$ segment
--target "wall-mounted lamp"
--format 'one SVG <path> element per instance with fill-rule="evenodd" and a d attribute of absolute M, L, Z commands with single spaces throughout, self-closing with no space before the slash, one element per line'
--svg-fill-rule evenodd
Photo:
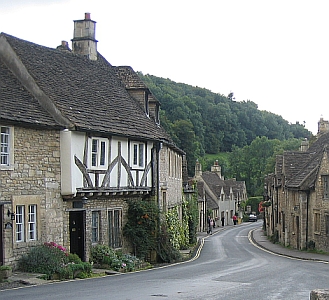
<path fill-rule="evenodd" d="M 15 220 L 15 214 L 8 209 L 7 214 L 8 218 L 9 216 L 11 220 Z"/>
<path fill-rule="evenodd" d="M 84 195 L 81 199 L 83 204 L 87 204 L 88 198 L 85 196 Z"/>

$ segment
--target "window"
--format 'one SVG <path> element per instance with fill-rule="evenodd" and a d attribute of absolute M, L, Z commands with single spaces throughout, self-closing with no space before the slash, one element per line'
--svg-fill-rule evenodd
<path fill-rule="evenodd" d="M 11 165 L 10 164 L 10 128 L 8 127 L 1 127 L 1 150 L 0 165 L 7 166 Z"/>
<path fill-rule="evenodd" d="M 93 211 L 92 214 L 92 242 L 95 243 L 99 242 L 99 212 L 97 211 Z"/>
<path fill-rule="evenodd" d="M 91 141 L 91 167 L 106 167 L 107 163 L 107 148 L 108 142 L 106 139 L 98 138 L 92 138 Z"/>
<path fill-rule="evenodd" d="M 319 233 L 320 231 L 320 214 L 319 212 L 315 212 L 314 215 L 314 232 Z"/>
<path fill-rule="evenodd" d="M 326 224 L 326 235 L 329 236 L 329 215 L 327 215 L 325 216 Z"/>
<path fill-rule="evenodd" d="M 36 240 L 36 226 L 37 228 L 36 219 L 36 205 L 29 205 L 28 208 L 28 239 L 31 240 Z"/>
<path fill-rule="evenodd" d="M 21 242 L 24 241 L 25 238 L 24 233 L 24 206 L 20 205 L 16 206 L 16 240 L 17 242 Z"/>
<path fill-rule="evenodd" d="M 138 143 L 140 144 L 134 143 L 133 146 L 133 158 L 132 165 L 136 167 L 144 167 L 144 144 Z"/>
<path fill-rule="evenodd" d="M 122 247 L 121 229 L 122 215 L 122 210 L 120 209 L 116 209 L 108 211 L 109 229 L 109 246 L 114 249 Z"/>
<path fill-rule="evenodd" d="M 16 230 L 15 235 L 16 233 L 16 242 L 33 241 L 37 240 L 37 205 L 33 204 L 25 206 L 26 205 L 17 205 L 16 208 L 15 228 Z"/>
<path fill-rule="evenodd" d="M 323 191 L 323 196 L 325 199 L 329 199 L 329 177 L 328 175 L 324 175 L 323 177 L 322 175 Z"/>

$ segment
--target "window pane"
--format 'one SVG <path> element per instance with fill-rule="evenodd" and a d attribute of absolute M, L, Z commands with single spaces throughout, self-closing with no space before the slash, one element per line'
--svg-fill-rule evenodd
<path fill-rule="evenodd" d="M 36 205 L 29 205 L 29 212 L 28 227 L 29 233 L 28 231 L 28 236 L 29 240 L 35 240 L 36 238 Z"/>
<path fill-rule="evenodd" d="M 121 210 L 119 209 L 117 210 L 109 211 L 108 213 L 109 227 L 109 246 L 112 248 L 117 248 L 122 247 L 121 230 Z"/>
<path fill-rule="evenodd" d="M 144 153 L 143 149 L 144 151 L 144 146 L 143 144 L 139 144 L 139 166 L 142 167 L 143 167 L 144 163 Z"/>
<path fill-rule="evenodd" d="M 17 242 L 24 241 L 24 206 L 16 206 L 16 240 Z"/>
<path fill-rule="evenodd" d="M 92 242 L 94 243 L 99 241 L 99 212 L 95 211 L 93 212 L 92 213 Z"/>
<path fill-rule="evenodd" d="M 102 141 L 101 143 L 101 147 L 100 151 L 101 149 L 100 156 L 100 165 L 104 166 L 105 164 L 105 142 Z"/>
<path fill-rule="evenodd" d="M 138 153 L 138 149 L 136 144 L 134 144 L 133 155 L 133 165 L 137 165 Z"/>
<path fill-rule="evenodd" d="M 1 127 L 1 151 L 0 164 L 3 165 L 9 165 L 9 128 L 7 127 Z"/>

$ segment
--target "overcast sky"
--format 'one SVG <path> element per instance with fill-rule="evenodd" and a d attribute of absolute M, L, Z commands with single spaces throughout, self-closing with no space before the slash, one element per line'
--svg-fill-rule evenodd
<path fill-rule="evenodd" d="M 329 119 L 329 90 L 328 86 L 329 58 L 329 35 L 328 0 L 205 0 L 201 1 L 187 0 L 51 0 L 0 0 L 0 31 L 42 45 L 54 48 L 61 44 L 62 39 L 68 41 L 70 46 L 73 35 L 73 20 L 83 19 L 86 12 L 91 13 L 91 19 L 96 21 L 96 38 L 98 42 L 98 50 L 113 66 L 128 65 L 137 71 L 208 89 L 213 92 L 226 95 L 233 91 L 236 101 L 250 100 L 256 103 L 260 110 L 266 110 L 279 115 L 291 123 L 305 123 L 306 128 L 316 134 L 319 118 Z"/>

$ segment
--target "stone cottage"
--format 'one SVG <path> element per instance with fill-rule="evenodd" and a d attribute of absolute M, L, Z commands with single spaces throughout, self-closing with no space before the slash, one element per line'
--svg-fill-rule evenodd
<path fill-rule="evenodd" d="M 276 241 L 299 250 L 304 249 L 311 249 L 315 248 L 322 251 L 329 252 L 329 152 L 329 123 L 321 118 L 318 124 L 318 134 L 315 141 L 309 146 L 308 141 L 303 141 L 300 150 L 302 150 L 297 152 L 290 151 L 278 156 L 276 160 L 275 172 L 266 176 L 265 185 L 264 199 L 268 205 L 265 209 L 266 232 Z"/>
<path fill-rule="evenodd" d="M 97 50 L 97 41 L 95 37 L 96 22 L 90 19 L 90 14 L 86 12 L 84 20 L 74 21 L 74 33 L 71 50 L 66 41 L 54 50 L 2 33 L 0 37 L 0 127 L 1 131 L 0 192 L 0 264 L 15 264 L 20 256 L 36 245 L 52 241 L 60 244 L 87 261 L 91 245 L 106 244 L 115 249 L 129 249 L 129 244 L 123 239 L 122 232 L 127 216 L 127 200 L 133 199 L 152 200 L 157 202 L 161 209 L 180 206 L 182 199 L 182 164 L 184 152 L 176 147 L 169 136 L 159 124 L 159 103 L 130 67 L 113 67 Z"/>
<path fill-rule="evenodd" d="M 234 179 L 224 179 L 221 173 L 221 167 L 216 160 L 211 168 L 211 171 L 202 171 L 202 167 L 200 163 L 196 162 L 194 179 L 197 183 L 199 212 L 200 218 L 199 231 L 207 231 L 207 218 L 210 211 L 211 213 L 211 217 L 218 221 L 215 225 L 220 225 L 220 221 L 224 216 L 224 225 L 232 225 L 233 223 L 232 217 L 236 214 L 241 218 L 243 213 L 240 209 L 240 204 L 247 200 L 247 193 L 245 183 L 244 181 L 237 181 Z"/>

